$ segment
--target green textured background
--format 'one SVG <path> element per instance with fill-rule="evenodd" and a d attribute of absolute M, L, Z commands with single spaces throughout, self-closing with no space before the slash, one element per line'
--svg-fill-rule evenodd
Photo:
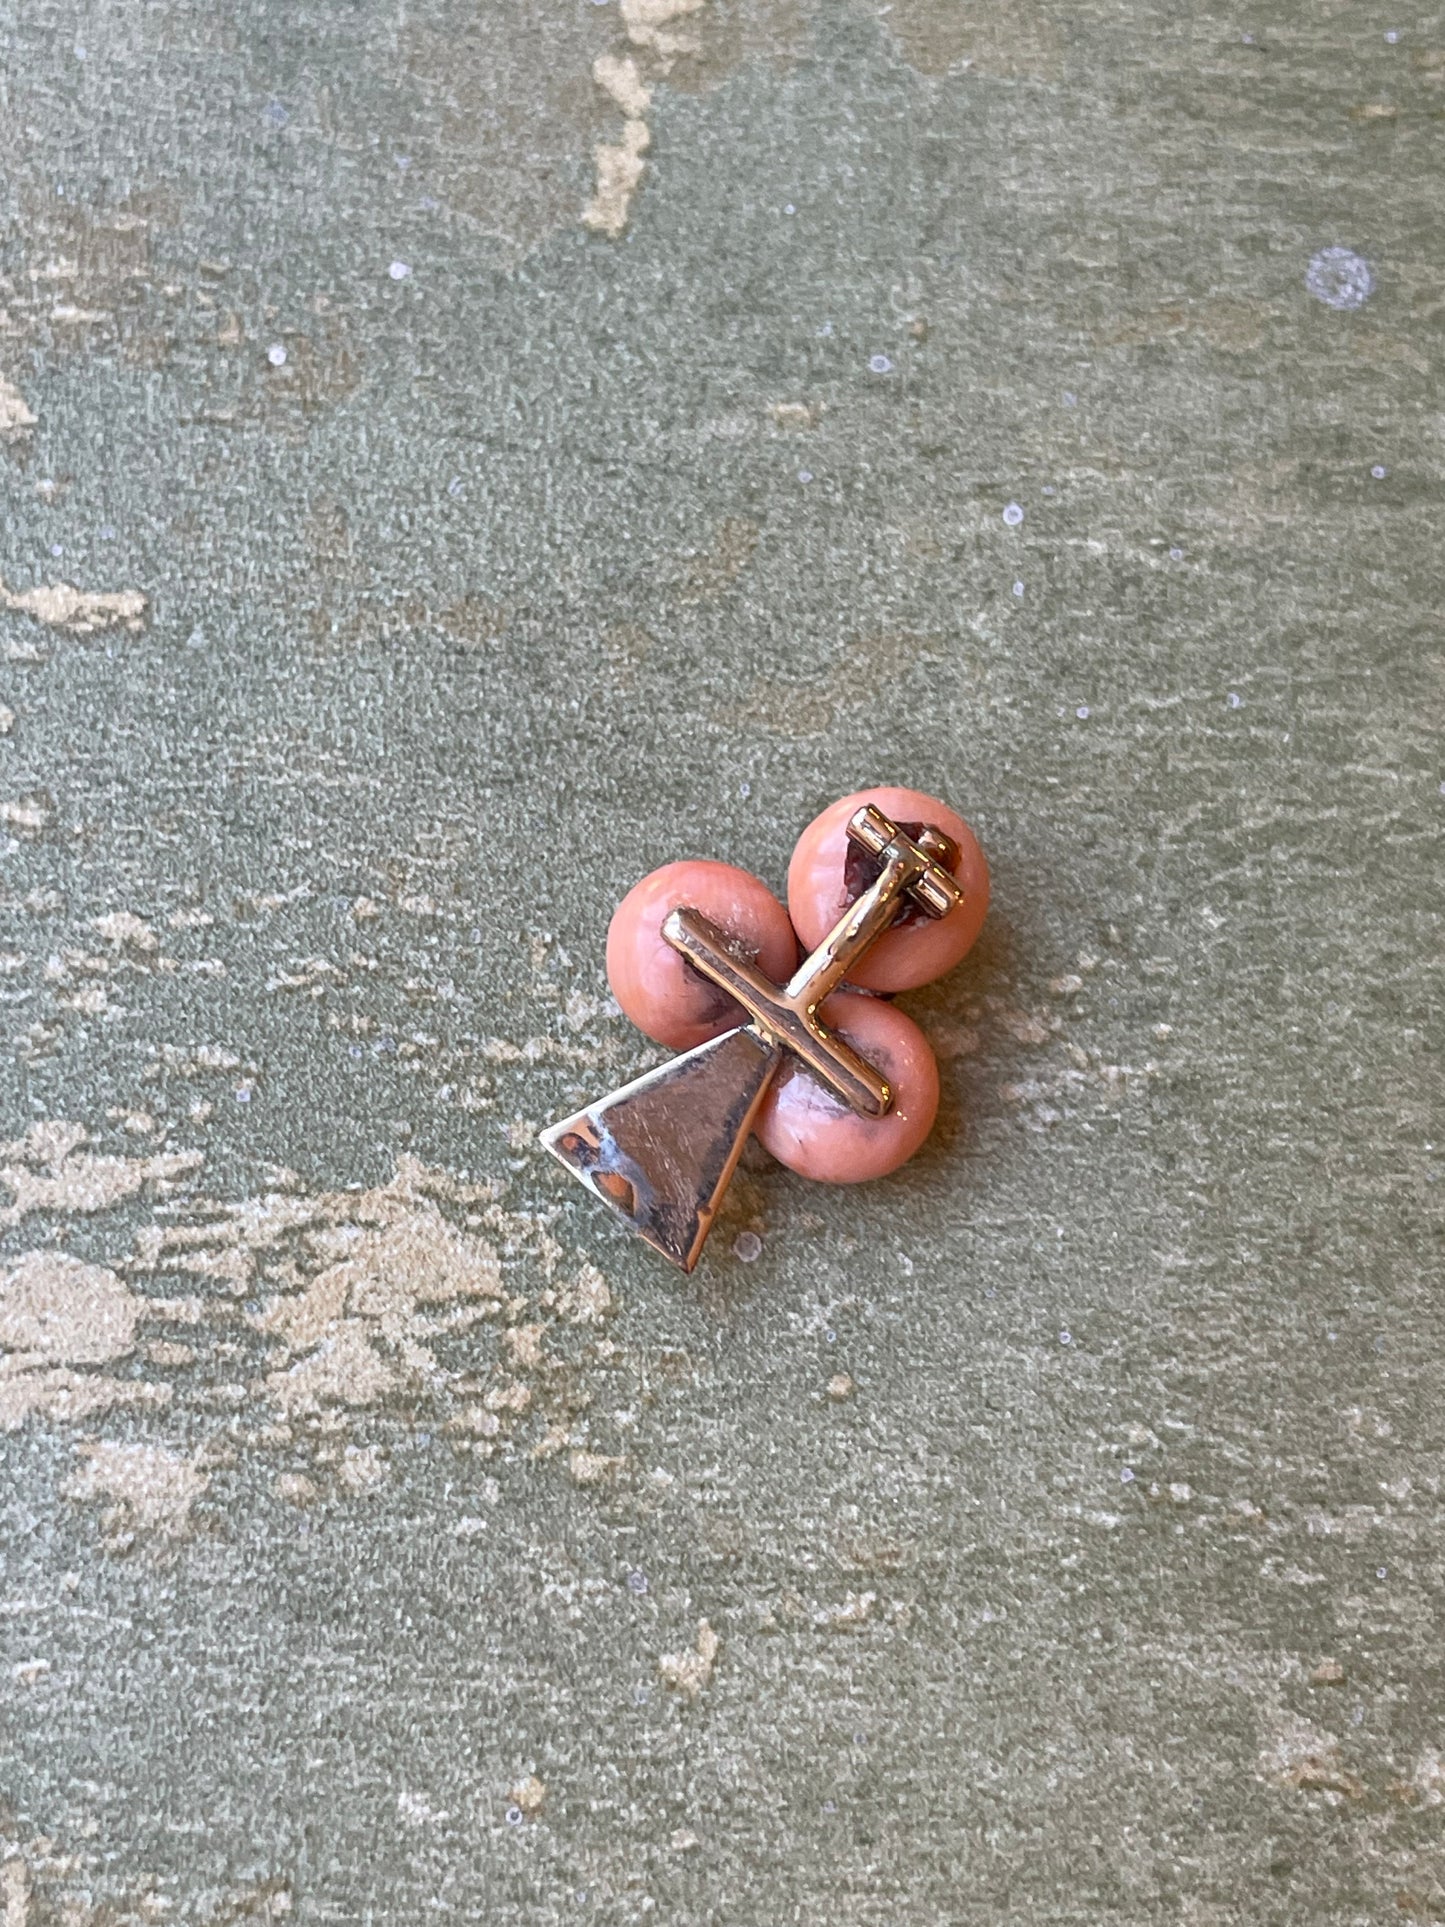
<path fill-rule="evenodd" d="M 1445 1920 L 1442 1664 L 1439 979 L 1444 22 L 1433 7 L 710 0 L 669 20 L 666 0 L 11 4 L 0 81 L 0 618 L 1 1412 L 4 1421 L 0 1899 L 5 1927 L 170 1921 L 1269 1924 Z M 797 830 L 836 794 L 881 779 L 941 792 L 978 827 L 996 878 L 986 937 L 955 977 L 910 1000 L 944 1057 L 945 1110 L 931 1147 L 892 1182 L 831 1193 L 750 1161 L 701 1271 L 685 1284 L 627 1240 L 532 1143 L 535 1126 L 653 1060 L 601 993 L 609 908 L 646 867 L 684 853 L 741 861 L 779 885 Z M 580 219 L 624 118 L 591 69 L 629 54 L 650 96 L 646 169 L 615 239 Z M 1369 262 L 1369 298 L 1341 309 L 1309 291 L 1310 260 L 1333 247 Z"/>

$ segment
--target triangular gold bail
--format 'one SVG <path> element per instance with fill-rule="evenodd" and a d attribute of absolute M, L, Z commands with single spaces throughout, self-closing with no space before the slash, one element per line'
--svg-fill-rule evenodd
<path fill-rule="evenodd" d="M 658 1251 L 689 1273 L 695 1266 L 781 1053 L 780 1048 L 747 1025 L 710 1040 L 541 1132 L 541 1143 Z"/>

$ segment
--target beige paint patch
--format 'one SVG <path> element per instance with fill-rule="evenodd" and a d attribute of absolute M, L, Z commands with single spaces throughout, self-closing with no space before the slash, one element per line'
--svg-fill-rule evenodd
<path fill-rule="evenodd" d="M 351 1493 L 360 1493 L 372 1490 L 386 1483 L 389 1473 L 387 1462 L 379 1446 L 347 1445 L 338 1470 L 339 1483 Z"/>
<path fill-rule="evenodd" d="M 4 1927 L 31 1927 L 31 1887 L 26 1862 L 17 1855 L 0 1862 L 0 1901 L 3 1905 L 3 1913 L 0 1917 Z"/>
<path fill-rule="evenodd" d="M 329 1404 L 354 1408 L 374 1404 L 401 1383 L 400 1373 L 372 1346 L 364 1329 L 354 1323 L 340 1322 L 323 1336 L 315 1349 L 290 1366 L 270 1373 L 265 1381 L 268 1391 L 283 1411 L 292 1416 L 316 1413 Z"/>
<path fill-rule="evenodd" d="M 645 123 L 659 80 L 688 90 L 714 86 L 753 63 L 791 61 L 808 41 L 801 0 L 732 0 L 726 7 L 709 7 L 704 0 L 620 0 L 619 7 L 477 7 L 442 21 L 404 20 L 397 32 L 396 55 L 427 101 L 428 175 L 448 207 L 469 224 L 475 245 L 514 263 L 555 230 L 579 220 L 609 238 L 622 234 L 644 175 Z M 345 150 L 362 147 L 371 129 L 350 90 L 318 87 L 317 111 L 327 135 Z M 334 593 L 316 613 L 316 634 L 328 640 L 349 632 L 360 616 L 337 619 Z M 593 156 L 593 184 L 579 197 L 576 184 L 577 156 Z"/>
<path fill-rule="evenodd" d="M 595 151 L 597 178 L 595 191 L 583 212 L 584 224 L 611 238 L 618 238 L 625 229 L 630 214 L 631 204 L 644 172 L 643 156 L 650 144 L 650 133 L 645 123 L 639 120 L 628 120 L 619 143 L 599 145 Z"/>
<path fill-rule="evenodd" d="M 24 1363 L 101 1364 L 125 1355 L 133 1348 L 135 1330 L 144 1306 L 112 1270 L 57 1252 L 34 1251 L 24 1255 L 0 1281 L 0 1347 Z"/>
<path fill-rule="evenodd" d="M 425 1342 L 454 1326 L 457 1312 L 492 1315 L 502 1295 L 500 1260 L 493 1244 L 448 1222 L 434 1201 L 402 1181 L 366 1194 L 343 1194 L 349 1222 L 338 1223 L 327 1214 L 302 1234 L 308 1254 L 325 1261 L 299 1291 L 280 1291 L 268 1297 L 256 1322 L 293 1357 L 266 1377 L 269 1392 L 289 1415 L 314 1411 L 329 1403 L 355 1407 L 373 1404 L 401 1385 L 423 1383 L 438 1374 L 437 1358 Z"/>
<path fill-rule="evenodd" d="M 676 23 L 701 11 L 706 0 L 621 0 L 620 14 L 627 37 L 634 46 L 646 49 L 668 65 L 680 55 L 697 53 L 700 49 L 697 34 L 689 30 L 679 30 Z"/>
<path fill-rule="evenodd" d="M 545 1783 L 534 1773 L 526 1776 L 511 1788 L 511 1800 L 528 1820 L 535 1820 L 541 1813 L 545 1804 L 547 1792 Z"/>
<path fill-rule="evenodd" d="M 598 57 L 593 66 L 593 78 L 628 118 L 643 118 L 651 104 L 651 90 L 643 81 L 633 57 L 605 54 Z"/>
<path fill-rule="evenodd" d="M 13 1225 L 32 1212 L 90 1214 L 107 1210 L 148 1187 L 165 1195 L 203 1162 L 200 1152 L 172 1153 L 133 1158 L 84 1154 L 80 1148 L 89 1138 L 83 1126 L 57 1121 L 35 1124 L 25 1137 L 0 1147 L 0 1184 L 11 1192 L 11 1204 L 0 1208 L 0 1226 Z"/>
<path fill-rule="evenodd" d="M 18 312 L 33 325 L 46 326 L 56 347 L 93 352 L 98 338 L 117 346 L 126 359 L 152 364 L 159 343 L 136 312 L 158 294 L 173 300 L 183 294 L 180 286 L 157 284 L 151 273 L 150 228 L 153 220 L 169 221 L 175 210 L 169 194 L 163 190 L 132 192 L 122 203 L 102 210 L 48 195 L 28 201 L 25 228 L 32 263 L 25 278 L 29 289 L 16 288 Z M 122 333 L 122 317 L 137 324 Z"/>
<path fill-rule="evenodd" d="M 42 585 L 27 591 L 12 591 L 0 578 L 0 609 L 23 615 L 43 624 L 79 635 L 120 627 L 135 633 L 143 628 L 148 606 L 147 597 L 135 590 L 110 592 L 86 591 L 65 583 Z"/>
<path fill-rule="evenodd" d="M 390 1398 L 425 1399 L 441 1408 L 437 1421 L 459 1451 L 489 1457 L 545 1398 L 545 1418 L 564 1446 L 572 1442 L 573 1413 L 587 1405 L 571 1363 L 553 1359 L 546 1342 L 550 1322 L 587 1327 L 613 1309 L 606 1282 L 583 1267 L 559 1292 L 552 1282 L 563 1252 L 537 1217 L 503 1209 L 493 1184 L 467 1185 L 403 1158 L 391 1183 L 370 1190 L 307 1195 L 279 1192 L 238 1205 L 213 1206 L 205 1221 L 149 1226 L 140 1237 L 140 1259 L 152 1269 L 221 1281 L 230 1295 L 260 1301 L 245 1321 L 273 1347 L 270 1367 L 249 1389 L 278 1407 L 286 1423 L 323 1442 Z M 504 1258 L 541 1277 L 530 1293 L 504 1281 Z M 498 1336 L 479 1344 L 479 1326 L 499 1326 Z"/>
<path fill-rule="evenodd" d="M 601 1324 L 613 1307 L 612 1293 L 600 1271 L 588 1261 L 583 1262 L 575 1278 L 560 1286 L 555 1292 L 554 1301 L 558 1314 L 569 1323 L 592 1325 Z"/>
<path fill-rule="evenodd" d="M 816 428 L 822 416 L 822 403 L 780 402 L 773 404 L 771 411 L 773 421 L 778 428 L 791 432 L 805 432 Z"/>
<path fill-rule="evenodd" d="M 137 1327 L 148 1309 L 146 1301 L 129 1290 L 113 1270 L 55 1251 L 34 1251 L 23 1255 L 0 1279 L 0 1430 L 14 1430 L 35 1414 L 59 1421 L 75 1421 L 121 1403 L 165 1403 L 170 1388 L 141 1381 L 122 1381 L 100 1372 L 77 1369 L 111 1363 L 133 1352 Z"/>
<path fill-rule="evenodd" d="M 568 1470 L 575 1484 L 585 1486 L 598 1486 L 610 1484 L 614 1481 L 624 1462 L 623 1458 L 580 1449 L 570 1453 L 568 1460 Z"/>
<path fill-rule="evenodd" d="M 37 424 L 37 419 L 16 387 L 6 377 L 0 376 L 0 443 L 21 441 L 29 437 Z"/>
<path fill-rule="evenodd" d="M 54 821 L 54 806 L 48 795 L 42 792 L 32 792 L 26 795 L 6 801 L 0 808 L 0 822 L 17 834 L 28 838 L 41 836 Z"/>
<path fill-rule="evenodd" d="M 503 1333 L 503 1345 L 510 1366 L 515 1370 L 537 1370 L 545 1364 L 544 1329 L 540 1324 L 529 1324 L 510 1328 Z"/>
<path fill-rule="evenodd" d="M 79 1502 L 101 1502 L 107 1504 L 106 1531 L 137 1532 L 177 1537 L 189 1530 L 192 1505 L 207 1489 L 210 1475 L 195 1461 L 162 1446 L 147 1443 L 99 1442 L 80 1446 L 81 1468 L 62 1487 L 63 1496 Z"/>
<path fill-rule="evenodd" d="M 651 134 L 644 118 L 652 103 L 653 90 L 634 53 L 600 55 L 593 64 L 593 81 L 626 118 L 620 140 L 601 144 L 595 149 L 596 187 L 581 216 L 586 225 L 614 240 L 624 232 L 645 167 L 644 158 L 651 144 Z M 665 76 L 680 55 L 697 55 L 701 46 L 694 31 L 677 29 L 676 22 L 700 12 L 707 0 L 621 0 L 621 19 L 628 42 L 640 52 L 653 79 Z"/>
<path fill-rule="evenodd" d="M 133 912 L 119 911 L 103 915 L 92 920 L 90 927 L 106 942 L 116 949 L 122 951 L 130 950 L 147 955 L 155 954 L 159 947 L 159 940 L 155 932 L 144 920 Z"/>
<path fill-rule="evenodd" d="M 303 1491 L 320 1498 L 366 1493 L 390 1475 L 386 1445 L 355 1433 L 385 1401 L 404 1399 L 460 1458 L 515 1451 L 519 1432 L 536 1428 L 543 1442 L 526 1446 L 539 1458 L 572 1451 L 579 1483 L 606 1484 L 626 1461 L 592 1444 L 594 1432 L 621 1424 L 615 1415 L 588 1418 L 587 1364 L 596 1361 L 614 1383 L 620 1354 L 597 1329 L 615 1308 L 612 1291 L 595 1267 L 565 1257 L 541 1215 L 504 1209 L 499 1183 L 466 1183 L 403 1158 L 391 1182 L 368 1190 L 304 1193 L 291 1173 L 277 1172 L 278 1190 L 230 1204 L 191 1194 L 174 1203 L 174 1181 L 201 1166 L 197 1152 L 147 1159 L 90 1156 L 84 1127 L 57 1120 L 0 1149 L 0 1175 L 15 1195 L 6 1221 L 33 1210 L 103 1211 L 149 1189 L 167 1208 L 136 1230 L 130 1252 L 111 1268 L 53 1252 L 32 1252 L 0 1279 L 0 1426 L 15 1427 L 32 1414 L 68 1422 L 125 1402 L 185 1402 L 197 1414 L 250 1412 L 249 1450 L 304 1451 L 307 1461 L 280 1465 L 288 1498 Z M 127 1284 L 131 1273 L 185 1281 L 191 1295 L 163 1296 Z M 179 1344 L 173 1330 L 147 1331 L 153 1322 L 194 1327 Z M 131 1358 L 134 1377 L 100 1369 Z"/>
<path fill-rule="evenodd" d="M 658 1672 L 667 1685 L 677 1691 L 688 1701 L 695 1701 L 710 1684 L 723 1642 L 705 1618 L 699 1622 L 694 1649 L 661 1655 L 658 1661 Z"/>

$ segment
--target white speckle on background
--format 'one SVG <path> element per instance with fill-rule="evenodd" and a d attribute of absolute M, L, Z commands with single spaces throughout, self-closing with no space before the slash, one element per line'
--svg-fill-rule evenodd
<path fill-rule="evenodd" d="M 1374 275 L 1369 265 L 1362 257 L 1345 247 L 1335 246 L 1319 251 L 1310 261 L 1305 277 L 1306 290 L 1325 305 L 1340 311 L 1352 310 L 1361 306 L 1374 290 Z"/>
<path fill-rule="evenodd" d="M 1087 720 L 1090 715 L 1090 708 L 1086 705 L 1079 705 L 1076 710 L 1076 717 L 1080 720 Z"/>
<path fill-rule="evenodd" d="M 798 470 L 797 478 L 800 483 L 805 484 L 811 483 L 814 478 L 813 473 L 806 469 Z"/>
<path fill-rule="evenodd" d="M 1234 709 L 1241 707 L 1243 703 L 1242 697 L 1236 692 L 1230 691 L 1228 697 L 1228 706 Z"/>
<path fill-rule="evenodd" d="M 739 1233 L 733 1244 L 733 1253 L 742 1263 L 753 1263 L 761 1254 L 764 1244 L 758 1234 L 750 1230 L 745 1230 Z"/>
<path fill-rule="evenodd" d="M 280 367 L 284 365 L 287 359 L 287 352 L 284 346 L 278 343 L 273 343 L 267 350 L 267 361 L 274 367 Z"/>
<path fill-rule="evenodd" d="M 1002 510 L 1002 518 L 1007 526 L 1014 527 L 1021 525 L 1024 520 L 1024 510 L 1017 502 L 1011 502 Z"/>
<path fill-rule="evenodd" d="M 880 353 L 871 357 L 868 365 L 871 371 L 876 374 L 886 374 L 892 371 L 893 363 L 889 357 Z"/>
<path fill-rule="evenodd" d="M 1399 41 L 1400 35 L 1398 30 L 1386 30 L 1383 37 L 1387 44 L 1394 45 Z"/>
<path fill-rule="evenodd" d="M 1388 473 L 1387 468 L 1383 465 L 1374 465 L 1371 470 L 1372 479 L 1380 480 L 1385 479 Z"/>
<path fill-rule="evenodd" d="M 1015 581 L 1012 586 L 1012 592 L 1015 597 L 1020 598 L 1024 595 L 1024 583 L 1021 581 Z"/>
<path fill-rule="evenodd" d="M 1134 1482 L 1135 1474 L 1132 1468 L 1126 1466 L 1120 1471 L 1121 1482 L 1126 1483 Z"/>
<path fill-rule="evenodd" d="M 1176 546 L 1170 548 L 1169 553 L 1170 559 L 1174 561 L 1179 561 L 1183 559 L 1183 552 L 1182 548 Z"/>
<path fill-rule="evenodd" d="M 392 260 L 388 270 L 390 278 L 397 282 L 408 278 L 411 272 L 409 264 L 400 260 Z"/>
<path fill-rule="evenodd" d="M 1059 1342 L 1064 1345 L 1070 1345 L 1073 1341 L 1071 1332 L 1066 1329 L 1059 1332 Z"/>

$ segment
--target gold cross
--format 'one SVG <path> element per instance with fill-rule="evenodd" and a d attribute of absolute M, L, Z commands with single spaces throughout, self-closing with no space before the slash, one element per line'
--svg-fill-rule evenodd
<path fill-rule="evenodd" d="M 648 1242 L 687 1272 L 695 1266 L 764 1096 L 787 1051 L 859 1113 L 873 1118 L 887 1113 L 893 1096 L 886 1079 L 831 1031 L 821 1018 L 820 1007 L 909 901 L 934 917 L 943 917 L 963 899 L 952 869 L 959 852 L 950 838 L 930 826 L 911 839 L 880 811 L 867 804 L 848 821 L 848 837 L 880 864 L 879 874 L 783 987 L 775 985 L 730 946 L 728 935 L 693 908 L 675 908 L 661 926 L 666 942 L 745 1008 L 750 1021 L 684 1054 L 541 1133 L 541 1143 Z"/>

